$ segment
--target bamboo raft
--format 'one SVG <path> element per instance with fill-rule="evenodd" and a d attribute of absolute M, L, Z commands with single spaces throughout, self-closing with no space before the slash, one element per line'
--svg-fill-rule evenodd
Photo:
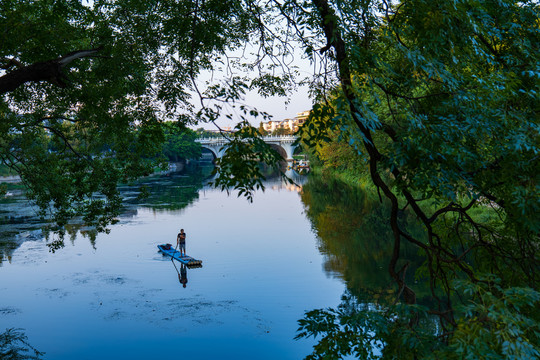
<path fill-rule="evenodd" d="M 174 249 L 171 244 L 162 244 L 157 246 L 159 250 L 163 254 L 171 257 L 171 258 L 191 267 L 202 267 L 202 260 L 198 260 L 186 255 L 184 256 L 181 255 L 180 251 Z"/>

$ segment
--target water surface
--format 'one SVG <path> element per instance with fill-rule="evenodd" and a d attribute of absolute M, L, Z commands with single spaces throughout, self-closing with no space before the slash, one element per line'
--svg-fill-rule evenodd
<path fill-rule="evenodd" d="M 98 234 L 95 238 L 73 231 L 64 248 L 54 253 L 49 252 L 46 242 L 31 229 L 22 237 L 11 236 L 10 244 L 17 244 L 2 252 L 5 256 L 0 268 L 0 331 L 13 327 L 24 329 L 30 343 L 39 350 L 46 352 L 45 359 L 148 359 L 172 356 L 212 358 L 300 359 L 310 353 L 313 341 L 294 341 L 298 321 L 308 309 L 336 306 L 345 290 L 344 280 L 324 269 L 325 257 L 319 250 L 320 243 L 305 214 L 298 187 L 284 185 L 277 181 L 268 183 L 266 192 L 257 192 L 253 203 L 202 185 L 201 179 L 179 174 L 146 179 L 153 196 L 142 202 L 136 200 L 137 186 L 122 189 L 131 200 L 119 224 L 112 226 L 110 234 Z M 203 261 L 203 268 L 187 270 L 188 283 L 185 288 L 180 284 L 177 270 L 181 268 L 158 253 L 155 245 L 166 242 L 173 243 L 180 228 L 187 232 L 187 253 Z"/>

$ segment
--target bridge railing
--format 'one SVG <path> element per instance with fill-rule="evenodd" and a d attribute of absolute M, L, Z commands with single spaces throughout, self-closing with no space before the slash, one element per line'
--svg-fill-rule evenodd
<path fill-rule="evenodd" d="M 277 136 L 268 136 L 262 137 L 263 140 L 268 141 L 293 141 L 297 139 L 297 136 L 293 135 L 279 135 Z M 199 142 L 213 142 L 217 143 L 221 142 L 225 142 L 229 141 L 226 138 L 222 137 L 205 137 L 203 138 L 199 138 L 194 141 Z"/>

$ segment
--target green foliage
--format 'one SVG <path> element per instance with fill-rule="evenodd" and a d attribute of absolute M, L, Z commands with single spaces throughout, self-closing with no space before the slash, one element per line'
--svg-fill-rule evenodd
<path fill-rule="evenodd" d="M 11 328 L 0 334 L 0 358 L 4 360 L 34 360 L 41 359 L 45 353 L 39 351 L 32 347 L 27 341 L 27 337 L 21 329 Z"/>
<path fill-rule="evenodd" d="M 196 159 L 201 157 L 201 147 L 199 143 L 195 142 L 197 138 L 197 133 L 194 131 L 182 126 L 182 123 L 171 123 L 169 122 L 164 124 L 165 130 L 165 141 L 163 145 L 163 154 L 167 157 L 169 161 L 178 161 L 181 159 Z"/>
<path fill-rule="evenodd" d="M 434 358 L 441 357 L 452 359 L 470 359 L 483 357 L 494 359 L 531 359 L 540 357 L 540 297 L 540 293 L 530 288 L 515 287 L 511 288 L 503 288 L 500 284 L 500 280 L 489 275 L 480 282 L 475 284 L 458 280 L 455 285 L 457 290 L 465 295 L 468 300 L 461 310 L 464 315 L 459 320 L 454 333 L 449 340 L 449 346 L 435 354 Z"/>
<path fill-rule="evenodd" d="M 393 251 L 389 258 L 389 273 L 408 308 L 403 311 L 389 309 L 388 326 L 374 319 L 376 340 L 385 345 L 381 355 L 391 359 L 404 344 L 410 356 L 428 356 L 456 344 L 473 344 L 472 350 L 454 348 L 464 357 L 488 349 L 495 355 L 535 356 L 534 341 L 539 339 L 523 328 L 537 319 L 519 303 L 534 304 L 539 281 L 539 214 L 540 209 L 538 119 L 540 18 L 538 1 L 486 0 L 438 1 L 335 1 L 327 0 L 268 2 L 223 0 L 183 1 L 95 0 L 91 6 L 80 2 L 3 0 L 0 4 L 1 47 L 0 97 L 0 161 L 20 175 L 43 215 L 53 217 L 61 234 L 76 215 L 101 231 L 114 220 L 122 203 L 116 185 L 151 172 L 165 136 L 162 120 L 180 120 L 181 124 L 214 123 L 221 117 L 239 120 L 223 158 L 218 161 L 215 185 L 225 190 L 234 189 L 251 200 L 253 188 L 263 188 L 260 163 L 276 168 L 282 158 L 264 142 L 249 120 L 270 116 L 238 104 L 250 89 L 265 96 L 282 95 L 294 86 L 295 69 L 289 66 L 297 40 L 316 70 L 311 89 L 319 101 L 300 133 L 303 141 L 329 167 L 369 175 L 380 196 L 387 199 Z M 347 351 L 362 357 L 365 350 L 349 346 L 354 343 L 369 347 L 372 334 L 354 325 L 355 317 L 340 321 L 347 313 L 312 313 L 314 324 L 331 317 L 322 328 L 304 324 L 305 333 L 326 331 L 328 336 L 318 349 L 328 357 Z M 421 327 L 423 309 L 416 307 L 415 286 L 405 276 L 407 266 L 398 261 L 405 241 L 426 258 L 421 272 L 428 280 L 435 305 L 429 308 L 441 320 L 436 339 L 432 327 Z M 452 286 L 455 280 L 481 285 L 479 273 L 493 273 L 500 281 L 494 298 L 477 287 L 471 296 L 490 304 L 487 308 L 474 307 L 475 312 L 487 311 L 488 322 L 479 321 L 459 310 L 461 292 Z M 15 88 L 5 85 L 33 66 L 53 66 L 53 72 L 39 71 L 38 80 L 26 80 Z M 424 229 L 417 234 L 409 233 L 399 217 L 410 208 Z M 227 76 L 202 88 L 196 77 L 205 71 Z M 226 52 L 258 48 L 251 63 Z M 487 337 L 495 327 L 503 342 Z M 189 100 L 196 93 L 200 106 Z M 331 145 L 319 145 L 332 139 Z"/>
<path fill-rule="evenodd" d="M 427 316 L 427 308 L 419 306 L 405 306 L 399 305 L 384 308 L 374 304 L 364 305 L 357 304 L 351 297 L 345 295 L 339 309 L 315 310 L 306 313 L 305 318 L 299 321 L 299 327 L 296 339 L 300 339 L 310 337 L 321 338 L 311 354 L 305 359 L 340 359 L 346 356 L 353 356 L 359 359 L 404 359 L 427 358 L 431 351 L 439 346 L 435 336 L 436 326 Z M 409 323 L 414 319 L 419 324 L 413 329 Z"/>
<path fill-rule="evenodd" d="M 277 128 L 269 135 L 273 136 L 277 136 L 292 135 L 292 130 L 291 130 L 287 128 L 280 127 L 278 128 Z"/>
<path fill-rule="evenodd" d="M 118 182 L 127 182 L 152 172 L 158 163 L 163 141 L 167 141 L 167 155 L 175 158 L 197 156 L 200 150 L 189 134 L 189 140 L 171 137 L 175 130 L 161 122 L 167 119 L 179 120 L 183 126 L 211 119 L 200 117 L 190 98 L 199 91 L 194 80 L 201 72 L 215 69 L 214 60 L 228 50 L 238 47 L 247 37 L 254 24 L 238 1 L 193 1 L 151 2 L 127 0 L 117 1 L 98 0 L 87 4 L 77 1 L 19 1 L 7 0 L 0 3 L 0 27 L 5 30 L 0 37 L 0 82 L 2 90 L 0 101 L 0 162 L 18 174 L 28 189 L 27 195 L 39 205 L 42 216 L 51 218 L 60 234 L 71 219 L 81 217 L 91 226 L 101 230 L 114 221 L 121 206 L 121 199 L 116 188 Z M 28 77 L 20 75 L 37 64 L 46 65 L 56 73 L 50 77 L 38 78 L 43 71 Z M 57 62 L 90 49 L 90 54 L 69 60 L 61 67 L 50 67 Z M 3 87 L 16 77 L 22 82 L 14 89 Z M 230 92 L 234 93 L 239 85 L 235 83 Z"/>
<path fill-rule="evenodd" d="M 245 195 L 249 201 L 253 201 L 253 189 L 264 189 L 263 181 L 265 180 L 262 170 L 262 164 L 273 168 L 279 171 L 279 162 L 283 160 L 282 156 L 274 149 L 263 141 L 257 129 L 253 127 L 246 121 L 237 125 L 235 131 L 227 144 L 226 150 L 223 156 L 216 161 L 216 177 L 213 182 L 215 186 L 227 191 L 232 188 L 238 191 L 238 196 Z"/>
<path fill-rule="evenodd" d="M 539 317 L 540 293 L 529 288 L 503 288 L 497 285 L 498 280 L 489 276 L 485 282 L 476 284 L 460 281 L 455 284 L 467 299 L 466 304 L 455 309 L 463 314 L 453 332 L 445 335 L 447 342 L 440 342 L 441 329 L 437 325 L 426 307 L 401 304 L 383 307 L 372 304 L 357 304 L 349 297 L 344 297 L 343 302 L 338 309 L 316 310 L 309 311 L 299 323 L 297 339 L 310 337 L 321 338 L 308 359 L 338 359 L 350 354 L 360 359 L 476 359 L 482 358 L 497 359 L 532 359 L 540 356 L 539 337 Z"/>
<path fill-rule="evenodd" d="M 259 126 L 258 131 L 260 135 L 260 136 L 264 136 L 268 135 L 268 132 L 264 129 L 263 122 L 260 122 Z"/>
<path fill-rule="evenodd" d="M 399 299 L 410 305 L 416 304 L 419 286 L 406 279 L 400 251 L 406 243 L 415 246 L 426 260 L 416 275 L 428 279 L 433 299 L 430 311 L 438 316 L 440 323 L 438 338 L 431 339 L 444 347 L 454 343 L 477 344 L 468 350 L 464 347 L 456 358 L 474 357 L 484 353 L 503 358 L 507 356 L 535 356 L 535 336 L 514 337 L 502 350 L 502 343 L 494 340 L 492 324 L 473 321 L 458 309 L 467 303 L 461 289 L 452 285 L 456 280 L 479 285 L 481 273 L 493 273 L 500 281 L 499 295 L 507 301 L 505 308 L 492 297 L 485 311 L 500 319 L 507 315 L 509 326 L 526 328 L 528 320 L 533 319 L 528 326 L 536 327 L 537 319 L 526 312 L 515 311 L 503 289 L 535 293 L 538 289 L 539 204 L 538 111 L 540 33 L 538 29 L 539 5 L 533 1 L 475 1 L 439 2 L 420 0 L 397 2 L 318 1 L 312 1 L 312 16 L 302 14 L 302 10 L 291 4 L 291 15 L 310 19 L 297 24 L 327 40 L 322 48 L 336 68 L 338 85 L 321 94 L 321 103 L 303 128 L 302 138 L 315 151 L 324 168 L 347 168 L 343 142 L 363 157 L 374 186 L 391 204 L 388 213 L 394 250 L 389 257 L 389 269 L 398 289 Z M 397 344 L 409 339 L 404 321 L 394 331 L 393 336 L 384 341 L 383 355 L 396 356 Z M 399 220 L 403 209 L 412 209 L 423 228 L 422 234 L 411 234 Z M 496 326 L 508 340 L 511 331 L 495 321 Z M 410 331 L 421 331 L 421 327 L 412 321 Z M 468 319 L 472 327 L 458 333 Z M 423 357 L 430 355 L 428 350 L 419 353 Z"/>
<path fill-rule="evenodd" d="M 368 167 L 366 161 L 351 144 L 343 139 L 334 130 L 328 134 L 332 137 L 330 141 L 319 143 L 315 148 L 311 149 L 310 159 L 312 163 L 322 169 L 323 173 L 333 174 L 342 177 L 347 177 L 356 183 L 361 182 L 365 184 L 369 182 L 369 176 Z"/>
<path fill-rule="evenodd" d="M 312 109 L 308 118 L 304 125 L 299 129 L 298 134 L 308 148 L 313 148 L 322 143 L 329 142 L 331 139 L 329 132 L 336 128 L 337 120 L 335 117 L 335 111 L 332 106 L 320 104 L 315 104 Z"/>
<path fill-rule="evenodd" d="M 0 176 L 14 176 L 17 174 L 13 170 L 5 165 L 1 164 L 0 165 Z"/>

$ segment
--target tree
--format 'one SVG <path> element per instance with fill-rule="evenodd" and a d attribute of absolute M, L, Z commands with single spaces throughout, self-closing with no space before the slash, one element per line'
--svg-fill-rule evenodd
<path fill-rule="evenodd" d="M 264 126 L 262 120 L 259 124 L 258 131 L 261 136 L 265 136 L 269 133 L 264 129 Z"/>
<path fill-rule="evenodd" d="M 1 3 L 2 46 L 0 52 L 6 71 L 0 78 L 1 150 L 2 161 L 19 172 L 43 210 L 51 205 L 60 226 L 76 214 L 101 227 L 113 220 L 120 203 L 115 184 L 149 171 L 148 154 L 158 152 L 163 135 L 160 120 L 169 117 L 187 124 L 216 121 L 220 115 L 240 120 L 235 133 L 229 134 L 229 150 L 220 161 L 216 187 L 237 189 L 251 199 L 253 189 L 263 186 L 257 160 L 275 164 L 282 158 L 267 146 L 249 120 L 269 117 L 238 102 L 249 89 L 267 96 L 285 94 L 300 81 L 289 61 L 298 43 L 318 70 L 309 82 L 318 101 L 301 133 L 308 146 L 314 146 L 336 132 L 364 156 L 372 183 L 388 202 L 393 249 L 387 267 L 403 305 L 367 314 L 371 322 L 353 313 L 312 313 L 302 324 L 302 336 L 325 334 L 317 355 L 325 354 L 325 345 L 338 345 L 332 357 L 360 348 L 358 355 L 375 357 L 368 351 L 372 342 L 384 343 L 383 356 L 392 357 L 397 348 L 413 357 L 478 354 L 484 346 L 498 356 L 537 356 L 539 239 L 538 152 L 539 7 L 536 1 L 354 1 L 309 0 L 263 1 L 95 1 L 92 6 L 50 0 L 38 2 L 8 0 Z M 403 241 L 415 246 L 426 262 L 419 272 L 428 282 L 435 305 L 425 309 L 417 304 L 414 286 L 407 281 L 408 264 L 398 266 Z M 411 209 L 423 226 L 425 239 L 408 233 L 399 220 L 404 209 Z M 202 89 L 195 77 L 205 70 L 223 71 L 228 78 Z M 256 50 L 255 58 L 244 61 L 228 54 L 247 43 Z M 439 318 L 438 331 L 421 326 L 424 312 Z M 46 151 L 52 137 L 58 150 L 63 143 L 62 151 Z M 196 93 L 199 106 L 188 101 Z M 69 122 L 77 132 L 65 131 Z M 84 139 L 72 147 L 74 137 Z"/>
<path fill-rule="evenodd" d="M 388 345 L 382 355 L 392 357 L 400 346 L 404 357 L 452 356 L 465 357 L 480 353 L 485 346 L 493 356 L 535 357 L 539 355 L 538 340 L 533 329 L 538 328 L 538 272 L 539 260 L 537 251 L 539 223 L 536 219 L 540 203 L 538 191 L 538 118 L 535 114 L 540 74 L 537 70 L 539 37 L 537 20 L 539 10 L 536 2 L 463 2 L 457 3 L 421 1 L 366 3 L 313 0 L 313 17 L 306 27 L 327 41 L 321 49 L 334 62 L 339 86 L 332 93 L 332 106 L 323 103 L 316 106 L 303 130 L 314 143 L 335 128 L 349 134 L 352 144 L 358 143 L 368 162 L 372 182 L 391 203 L 390 218 L 394 247 L 388 269 L 399 290 L 400 298 L 411 307 L 404 312 L 394 312 L 387 318 L 393 326 L 368 327 L 365 333 L 353 324 L 355 314 L 311 312 L 302 324 L 302 336 L 326 334 L 317 349 L 318 355 L 339 356 L 351 352 L 361 355 L 372 342 L 381 341 Z M 435 334 L 422 331 L 415 291 L 405 278 L 409 264 L 397 267 L 402 241 L 415 245 L 426 261 L 421 271 L 429 281 L 435 305 L 426 311 L 440 318 L 440 331 Z M 426 240 L 413 236 L 400 224 L 399 217 L 405 207 L 413 210 L 424 228 Z M 481 339 L 477 334 L 501 326 L 501 322 L 516 325 L 516 335 L 501 329 L 502 337 L 487 336 Z M 352 325 L 358 332 L 358 337 L 346 337 Z M 508 306 L 496 301 L 496 297 L 508 299 Z M 460 307 L 470 302 L 483 306 Z M 456 288 L 465 281 L 467 291 Z M 489 301 L 483 294 L 496 294 Z M 372 329 L 379 337 L 367 336 Z M 329 320 L 335 324 L 321 329 Z M 296 3 L 290 6 L 301 13 Z M 511 293 L 517 296 L 511 300 L 507 297 Z"/>
<path fill-rule="evenodd" d="M 291 130 L 284 127 L 277 127 L 272 133 L 272 135 L 277 136 L 289 135 L 291 134 Z"/>
<path fill-rule="evenodd" d="M 165 128 L 165 141 L 163 145 L 163 154 L 171 161 L 177 162 L 181 160 L 185 161 L 187 159 L 197 159 L 201 157 L 201 148 L 200 144 L 195 142 L 197 136 L 196 132 L 187 128 L 183 127 L 181 123 L 175 123 L 169 122 L 164 124 Z"/>
<path fill-rule="evenodd" d="M 188 100 L 199 90 L 195 79 L 201 71 L 213 69 L 211 60 L 227 49 L 236 47 L 252 25 L 246 18 L 244 9 L 235 1 L 205 1 L 151 2 L 126 0 L 116 1 L 98 0 L 86 5 L 78 1 L 31 1 L 7 0 L 0 3 L 0 27 L 4 29 L 1 36 L 0 65 L 0 160 L 20 175 L 28 190 L 27 195 L 38 204 L 43 216 L 50 216 L 61 239 L 64 225 L 76 216 L 102 230 L 115 219 L 122 204 L 116 185 L 150 173 L 164 138 L 162 120 L 178 120 L 185 125 L 201 121 L 213 122 L 216 116 L 210 109 L 200 113 Z M 230 92 L 222 97 L 235 97 Z M 219 86 L 210 90 L 219 93 Z"/>

